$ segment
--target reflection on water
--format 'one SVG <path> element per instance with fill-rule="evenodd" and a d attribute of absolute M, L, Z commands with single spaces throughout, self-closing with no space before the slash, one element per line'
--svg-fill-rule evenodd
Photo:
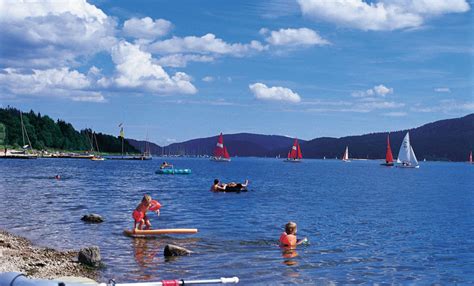
<path fill-rule="evenodd" d="M 239 276 L 243 285 L 264 284 L 346 284 L 351 283 L 374 284 L 470 284 L 474 283 L 474 210 L 472 206 L 474 173 L 472 166 L 452 163 L 424 163 L 418 170 L 404 170 L 380 167 L 377 161 L 354 161 L 350 164 L 329 160 L 307 160 L 300 164 L 286 164 L 278 160 L 237 158 L 227 165 L 197 159 L 176 159 L 171 163 L 180 168 L 191 168 L 194 173 L 188 176 L 160 176 L 153 173 L 159 166 L 160 160 L 137 162 L 39 159 L 28 162 L 21 160 L 0 160 L 0 206 L 4 214 L 18 213 L 18 201 L 25 202 L 26 206 L 21 208 L 21 222 L 6 215 L 0 216 L 0 225 L 10 231 L 29 238 L 38 244 L 63 249 L 78 249 L 85 246 L 98 245 L 107 268 L 103 269 L 103 280 L 114 279 L 121 282 L 154 281 L 165 279 L 202 279 Z M 162 204 L 160 217 L 151 216 L 154 228 L 198 228 L 200 233 L 193 235 L 175 235 L 136 239 L 124 236 L 123 230 L 133 227 L 131 213 L 146 192 Z M 284 224 L 290 220 L 297 222 L 300 235 L 310 238 L 312 244 L 289 251 L 279 249 L 278 240 Z M 249 177 L 251 191 L 239 194 L 215 194 L 208 190 L 215 177 L 225 181 L 241 181 Z M 162 254 L 165 244 L 174 244 L 192 250 L 193 255 L 166 260 Z M 87 224 L 79 219 L 87 213 L 99 213 L 106 221 L 100 224 Z M 53 179 L 56 174 L 61 174 L 61 180 Z"/>

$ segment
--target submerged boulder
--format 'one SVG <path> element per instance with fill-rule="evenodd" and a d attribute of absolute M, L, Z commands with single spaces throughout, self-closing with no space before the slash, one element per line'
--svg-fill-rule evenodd
<path fill-rule="evenodd" d="M 88 266 L 95 267 L 100 267 L 101 265 L 101 259 L 100 250 L 98 246 L 92 246 L 90 247 L 84 248 L 80 250 L 78 256 L 78 260 L 79 262 Z"/>
<path fill-rule="evenodd" d="M 174 256 L 184 256 L 189 255 L 193 252 L 185 248 L 178 246 L 170 244 L 167 244 L 164 249 L 164 255 L 165 257 Z"/>
<path fill-rule="evenodd" d="M 89 215 L 85 215 L 80 219 L 83 221 L 93 223 L 100 223 L 104 222 L 104 220 L 100 215 L 96 214 L 87 214 Z"/>

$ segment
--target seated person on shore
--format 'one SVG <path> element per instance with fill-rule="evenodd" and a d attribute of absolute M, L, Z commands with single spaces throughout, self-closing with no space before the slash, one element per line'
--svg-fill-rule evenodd
<path fill-rule="evenodd" d="M 244 184 L 240 183 L 231 182 L 226 184 L 221 184 L 219 180 L 215 178 L 214 183 L 211 187 L 211 191 L 216 192 L 222 191 L 226 191 L 227 188 L 230 188 L 235 189 L 235 188 L 239 189 L 243 189 L 247 187 L 248 185 L 248 180 L 246 180 Z"/>
<path fill-rule="evenodd" d="M 151 196 L 146 194 L 143 198 L 141 202 L 133 212 L 132 216 L 134 219 L 134 231 L 137 230 L 142 230 L 144 224 L 145 226 L 144 230 L 145 229 L 151 229 L 151 224 L 146 214 L 148 210 L 153 211 L 159 216 L 160 212 L 161 205 L 158 201 L 154 200 L 152 200 Z"/>
<path fill-rule="evenodd" d="M 163 162 L 160 167 L 160 169 L 173 168 L 173 165 L 166 162 Z"/>
<path fill-rule="evenodd" d="M 297 240 L 296 234 L 297 230 L 297 226 L 295 222 L 294 222 L 289 221 L 285 226 L 285 232 L 282 233 L 279 240 L 280 242 L 280 246 L 294 248 L 294 247 L 303 243 L 307 242 L 307 238 L 305 238 L 301 240 Z"/>

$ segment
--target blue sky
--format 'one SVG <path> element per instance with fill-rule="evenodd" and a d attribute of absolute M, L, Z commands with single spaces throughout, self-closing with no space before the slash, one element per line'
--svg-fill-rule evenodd
<path fill-rule="evenodd" d="M 473 63 L 474 46 L 472 1 L 460 0 L 388 0 L 366 1 L 359 0 L 237 1 L 180 1 L 44 1 L 32 4 L 0 0 L 0 106 L 12 106 L 25 110 L 31 109 L 72 123 L 77 129 L 91 127 L 102 132 L 118 135 L 118 124 L 124 122 L 126 137 L 151 140 L 161 145 L 221 133 L 248 132 L 294 136 L 305 139 L 326 136 L 342 136 L 415 127 L 436 120 L 461 116 L 474 112 Z"/>

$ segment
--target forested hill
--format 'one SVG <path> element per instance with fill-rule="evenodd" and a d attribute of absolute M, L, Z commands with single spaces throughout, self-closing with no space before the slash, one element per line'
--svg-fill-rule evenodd
<path fill-rule="evenodd" d="M 61 120 L 55 121 L 49 117 L 31 111 L 27 113 L 22 112 L 23 122 L 29 138 L 34 149 L 41 150 L 49 148 L 76 151 L 84 151 L 91 150 L 91 139 L 92 130 L 88 129 L 77 131 L 71 124 Z M 23 146 L 23 140 L 21 124 L 20 110 L 10 107 L 5 108 L 0 108 L 0 121 L 6 128 L 5 144 L 17 148 Z M 117 137 L 100 133 L 96 133 L 97 143 L 101 152 L 117 153 L 121 152 L 121 140 Z M 124 143 L 124 151 L 130 153 L 136 153 L 140 152 L 126 141 Z"/>
<path fill-rule="evenodd" d="M 437 160 L 465 161 L 470 151 L 474 149 L 474 113 L 460 118 L 441 120 L 411 129 L 391 132 L 390 135 L 392 151 L 396 159 L 403 138 L 408 130 L 410 132 L 410 139 L 418 159 Z M 341 158 L 344 149 L 348 145 L 351 158 L 380 159 L 385 157 L 387 132 L 381 132 L 362 135 L 337 138 L 326 137 L 313 139 L 308 141 L 300 140 L 302 150 L 304 158 Z M 224 141 L 231 156 L 241 156 L 272 157 L 278 156 L 285 157 L 292 145 L 294 139 L 282 136 L 240 133 L 238 134 L 224 134 Z M 192 155 L 211 155 L 217 141 L 217 136 L 212 137 L 199 138 L 163 147 L 155 145 L 151 148 L 153 154 Z M 144 141 L 133 141 L 133 145 L 138 148 L 144 145 Z"/>

